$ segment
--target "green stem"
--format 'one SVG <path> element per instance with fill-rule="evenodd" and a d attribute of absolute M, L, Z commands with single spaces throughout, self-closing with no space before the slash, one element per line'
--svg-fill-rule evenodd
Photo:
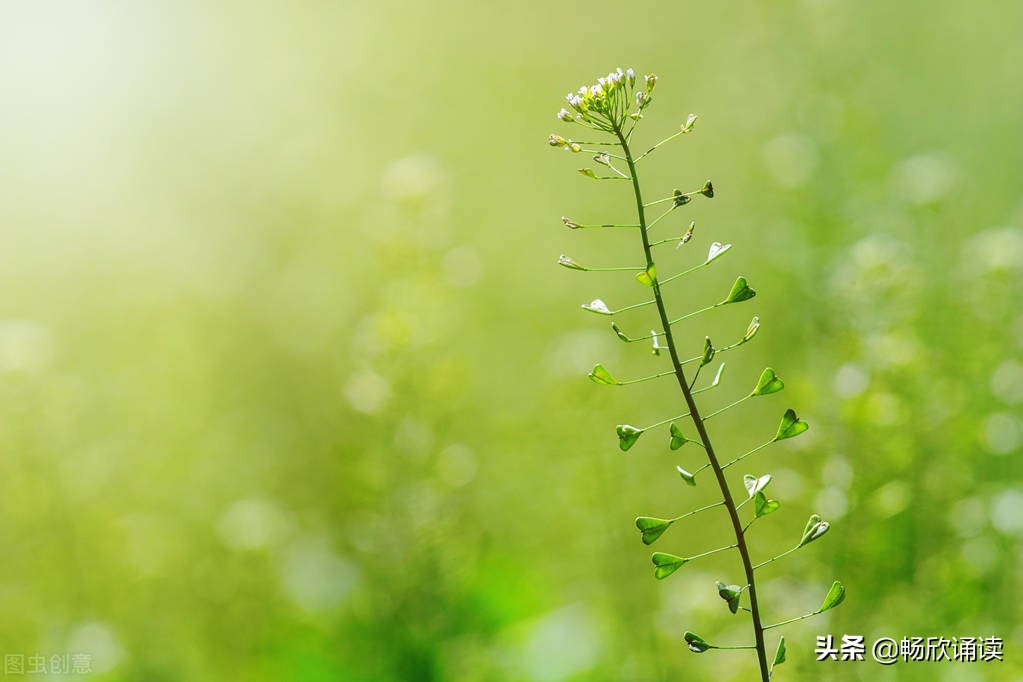
<path fill-rule="evenodd" d="M 805 614 L 801 616 L 789 619 L 781 622 L 768 625 L 764 626 L 764 630 L 766 630 L 778 627 L 799 621 L 808 618 L 812 617 L 821 613 L 821 611 L 816 611 L 811 613 Z"/>
<path fill-rule="evenodd" d="M 634 266 L 621 266 L 619 267 L 583 267 L 582 270 L 586 272 L 611 272 L 634 271 L 642 271 L 646 268 Z"/>
<path fill-rule="evenodd" d="M 665 284 L 696 271 L 708 265 L 711 261 L 704 261 L 704 262 L 664 279 L 661 283 Z M 675 241 L 677 238 L 672 238 L 668 241 Z"/>
<path fill-rule="evenodd" d="M 719 307 L 720 303 L 711 305 L 684 315 L 669 322 L 666 322 L 666 326 L 669 326 L 702 313 L 707 312 L 717 307 Z"/>
<path fill-rule="evenodd" d="M 682 130 L 659 142 L 642 154 L 635 161 L 638 162 L 661 146 L 683 134 L 685 134 L 686 130 Z M 634 171 L 632 175 L 635 175 Z"/>
<path fill-rule="evenodd" d="M 628 305 L 622 308 L 617 309 L 611 312 L 612 316 L 626 311 L 653 304 L 656 301 L 650 300 L 635 304 Z"/>
<path fill-rule="evenodd" d="M 794 552 L 800 548 L 800 545 L 786 551 L 779 555 L 755 565 L 753 568 L 758 569 L 782 558 Z"/>
<path fill-rule="evenodd" d="M 658 312 L 664 331 L 666 346 L 669 352 L 677 380 L 690 414 L 718 483 L 724 504 L 728 512 L 749 588 L 750 609 L 762 682 L 769 682 L 769 671 L 765 641 L 756 592 L 754 570 L 738 513 L 724 474 L 714 450 L 711 440 L 690 389 L 678 354 L 667 313 L 658 282 L 654 279 L 652 286 Z M 628 142 L 620 126 L 616 125 L 614 129 L 625 155 L 633 186 L 643 248 L 648 268 L 654 265 L 646 221 L 643 199 L 635 164 Z"/>
<path fill-rule="evenodd" d="M 605 154 L 609 157 L 619 160 L 624 160 L 624 157 L 619 155 L 613 154 L 602 150 L 586 149 L 581 150 L 585 153 L 600 154 Z M 610 143 L 616 145 L 617 147 L 617 143 Z M 585 143 L 588 144 L 595 144 L 593 143 Z"/>
<path fill-rule="evenodd" d="M 740 404 L 746 400 L 753 397 L 751 393 L 742 398 L 716 411 L 705 416 L 703 420 L 707 420 L 712 417 Z"/>
<path fill-rule="evenodd" d="M 683 414 L 679 415 L 666 419 L 662 420 L 656 423 L 650 425 L 642 428 L 644 431 L 652 429 L 657 427 L 662 426 L 676 420 L 683 419 L 691 415 L 688 413 Z"/>
<path fill-rule="evenodd" d="M 762 444 L 726 463 L 722 465 L 722 469 L 727 468 L 775 442 L 773 438 L 772 440 Z"/>
<path fill-rule="evenodd" d="M 625 228 L 634 229 L 640 227 L 637 225 L 613 224 L 580 224 L 563 217 L 562 222 L 571 229 L 585 229 L 608 228 Z"/>
<path fill-rule="evenodd" d="M 669 520 L 673 523 L 686 518 L 694 515 L 701 512 L 714 508 L 723 504 L 723 502 L 718 502 L 699 508 Z"/>
<path fill-rule="evenodd" d="M 614 385 L 623 386 L 630 385 L 652 380 L 670 375 L 675 373 L 671 370 L 664 372 L 636 379 L 621 381 Z"/>
<path fill-rule="evenodd" d="M 724 551 L 738 547 L 734 544 L 722 547 L 717 548 L 695 555 L 685 558 L 689 561 L 704 557 Z"/>

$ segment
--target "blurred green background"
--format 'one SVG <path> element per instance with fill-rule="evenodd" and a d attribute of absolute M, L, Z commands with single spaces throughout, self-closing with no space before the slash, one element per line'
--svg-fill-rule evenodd
<path fill-rule="evenodd" d="M 700 465 L 697 448 L 669 452 L 663 434 L 648 434 L 627 454 L 616 449 L 615 423 L 647 424 L 681 411 L 667 382 L 616 390 L 584 379 L 595 361 L 628 378 L 662 370 L 667 360 L 621 343 L 578 304 L 600 297 L 618 307 L 644 295 L 628 274 L 581 274 L 554 266 L 560 252 L 592 264 L 634 264 L 641 256 L 632 235 L 565 230 L 560 215 L 587 221 L 632 219 L 626 183 L 592 183 L 574 172 L 586 160 L 546 146 L 565 93 L 619 65 L 660 75 L 655 103 L 636 136 L 639 147 L 673 132 L 690 111 L 700 115 L 695 132 L 652 155 L 641 169 L 648 198 L 715 180 L 718 198 L 695 202 L 664 226 L 664 237 L 697 220 L 693 246 L 661 256 L 662 273 L 697 261 L 712 240 L 736 245 L 722 261 L 669 292 L 680 313 L 719 299 L 741 271 L 760 296 L 678 327 L 684 348 L 699 351 L 704 335 L 731 342 L 756 312 L 764 325 L 756 341 L 729 356 L 725 382 L 704 404 L 720 406 L 748 390 L 765 364 L 778 369 L 788 388 L 713 421 L 711 433 L 728 456 L 768 439 L 787 406 L 813 424 L 806 437 L 767 449 L 732 474 L 773 472 L 772 493 L 784 506 L 752 532 L 752 553 L 763 559 L 793 544 L 812 510 L 834 522 L 830 535 L 761 573 L 764 617 L 775 621 L 813 609 L 836 577 L 850 592 L 839 610 L 785 628 L 790 655 L 777 680 L 1023 680 L 1021 597 L 1023 402 L 1023 139 L 1023 4 L 1008 2 L 798 0 L 769 3 L 459 3 L 7 2 L 0 7 L 0 649 L 5 654 L 90 653 L 95 680 L 750 680 L 755 667 L 749 652 L 689 653 L 680 642 L 686 628 L 719 643 L 745 643 L 749 620 L 728 614 L 713 581 L 740 582 L 734 553 L 696 562 L 658 583 L 631 520 L 637 515 L 672 516 L 716 499 L 709 477 L 693 490 L 681 484 L 673 467 Z M 815 663 L 815 635 L 1004 637 L 1004 663 Z M 674 526 L 655 547 L 687 555 L 722 544 L 723 513 Z M 648 310 L 621 320 L 632 334 L 650 327 Z"/>

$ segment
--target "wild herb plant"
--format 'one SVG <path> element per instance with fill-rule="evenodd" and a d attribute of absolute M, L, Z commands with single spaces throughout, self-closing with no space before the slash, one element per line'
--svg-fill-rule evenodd
<path fill-rule="evenodd" d="M 671 195 L 644 203 L 637 167 L 646 157 L 670 141 L 693 132 L 696 116 L 690 114 L 679 130 L 636 156 L 632 147 L 633 134 L 652 101 L 657 76 L 648 74 L 638 85 L 634 70 L 617 70 L 566 96 L 570 109 L 562 108 L 556 118 L 588 132 L 589 142 L 552 134 L 548 144 L 578 154 L 589 154 L 602 169 L 580 168 L 579 173 L 597 181 L 628 181 L 635 197 L 636 224 L 614 224 L 561 219 L 570 229 L 627 229 L 637 231 L 642 245 L 643 264 L 639 266 L 587 267 L 562 254 L 557 263 L 576 271 L 635 272 L 635 278 L 653 297 L 613 310 L 600 298 L 581 306 L 587 311 L 612 318 L 611 330 L 623 343 L 649 342 L 655 355 L 666 353 L 672 367 L 665 371 L 639 379 L 619 380 L 602 364 L 597 364 L 588 376 L 594 383 L 619 387 L 674 375 L 681 392 L 684 412 L 643 428 L 621 423 L 616 429 L 620 450 L 627 451 L 648 431 L 667 426 L 667 447 L 674 452 L 689 443 L 704 450 L 708 461 L 691 473 L 679 465 L 676 469 L 683 483 L 695 487 L 698 475 L 709 468 L 720 491 L 720 501 L 670 518 L 640 516 L 634 521 L 644 545 L 654 544 L 671 526 L 697 514 L 724 507 L 735 535 L 722 547 L 684 556 L 659 551 L 652 554 L 655 578 L 664 579 L 689 562 L 723 551 L 737 550 L 744 573 L 745 585 L 717 582 L 716 590 L 732 614 L 749 613 L 754 644 L 717 645 L 692 632 L 684 632 L 683 638 L 691 652 L 702 653 L 712 649 L 755 649 L 762 681 L 770 680 L 774 667 L 786 660 L 785 636 L 777 641 L 773 661 L 769 663 L 764 632 L 829 610 L 844 600 L 845 588 L 836 580 L 818 610 L 777 623 L 763 623 L 756 583 L 757 570 L 817 540 L 829 530 L 829 523 L 812 514 L 793 548 L 758 563 L 751 557 L 745 536 L 755 521 L 776 511 L 781 505 L 764 492 L 772 480 L 771 473 L 743 475 L 744 500 L 736 502 L 725 472 L 767 446 L 803 434 L 809 427 L 791 408 L 783 413 L 777 430 L 769 440 L 722 463 L 709 433 L 708 421 L 750 399 L 779 392 L 785 384 L 771 367 L 764 369 L 752 390 L 727 406 L 704 415 L 695 396 L 720 386 L 724 364 L 720 365 L 709 384 L 697 388 L 700 372 L 720 355 L 751 342 L 761 326 L 755 315 L 744 333 L 736 342 L 717 348 L 708 336 L 702 340 L 702 350 L 683 360 L 673 327 L 678 323 L 721 307 L 749 301 L 757 294 L 740 275 L 723 298 L 672 320 L 667 311 L 664 291 L 669 284 L 720 259 L 732 246 L 713 241 L 705 259 L 666 277 L 659 273 L 654 257 L 655 248 L 674 243 L 678 249 L 691 242 L 695 226 L 691 221 L 681 235 L 654 240 L 651 233 L 658 224 L 700 196 L 712 200 L 716 191 L 709 180 L 698 190 L 686 192 L 676 189 Z M 630 336 L 613 319 L 618 313 L 652 305 L 658 314 L 654 329 L 648 335 Z M 667 206 L 655 219 L 647 220 L 647 208 Z M 683 420 L 688 420 L 696 434 L 695 439 L 685 435 Z M 685 371 L 693 366 L 691 377 Z M 752 509 L 743 510 L 752 501 Z"/>

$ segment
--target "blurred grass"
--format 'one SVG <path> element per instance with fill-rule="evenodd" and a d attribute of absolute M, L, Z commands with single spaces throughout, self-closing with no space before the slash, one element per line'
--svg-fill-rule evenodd
<path fill-rule="evenodd" d="M 717 641 L 744 641 L 747 625 L 723 611 L 712 581 L 738 579 L 730 556 L 716 556 L 657 583 L 630 520 L 638 514 L 674 514 L 713 500 L 713 490 L 681 488 L 672 467 L 696 461 L 697 452 L 668 453 L 654 433 L 624 456 L 614 445 L 613 424 L 657 422 L 677 400 L 668 385 L 604 391 L 581 378 L 596 360 L 629 377 L 660 366 L 621 344 L 577 304 L 599 296 L 618 306 L 638 295 L 626 276 L 582 275 L 551 267 L 558 253 L 605 264 L 636 248 L 626 236 L 566 232 L 557 217 L 629 218 L 628 189 L 584 182 L 574 172 L 580 161 L 544 145 L 564 93 L 618 65 L 659 73 L 658 97 L 638 136 L 652 143 L 695 110 L 697 132 L 653 155 L 643 172 L 649 196 L 714 180 L 718 198 L 690 206 L 700 251 L 713 239 L 736 244 L 729 256 L 673 294 L 680 311 L 718 296 L 741 271 L 761 293 L 755 301 L 684 327 L 688 346 L 739 336 L 753 312 L 765 323 L 757 342 L 729 358 L 721 404 L 770 364 L 786 379 L 786 393 L 723 418 L 713 434 L 727 453 L 761 442 L 789 404 L 814 424 L 808 435 L 749 464 L 775 474 L 773 493 L 785 506 L 752 534 L 758 557 L 788 546 L 812 510 L 835 521 L 829 537 L 763 573 L 766 618 L 775 621 L 813 608 L 836 576 L 849 587 L 849 599 L 829 616 L 789 626 L 786 679 L 1021 680 L 1020 570 L 1023 232 L 1020 5 L 810 0 L 769 4 L 550 4 L 162 3 L 46 2 L 0 6 L 0 521 L 7 552 L 0 573 L 2 653 L 91 652 L 98 680 L 748 680 L 753 661 L 740 651 L 692 656 L 679 642 L 685 628 Z M 815 634 L 1003 636 L 1004 664 L 814 663 Z M 669 530 L 661 549 L 687 554 L 719 544 L 722 518 Z M 640 331 L 648 319 L 639 313 L 623 322 Z"/>

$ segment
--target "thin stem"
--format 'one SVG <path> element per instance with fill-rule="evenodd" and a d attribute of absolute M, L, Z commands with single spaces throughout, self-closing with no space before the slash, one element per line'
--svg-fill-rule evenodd
<path fill-rule="evenodd" d="M 690 383 L 689 384 L 689 388 L 691 392 L 697 382 L 697 381 L 702 370 L 706 363 L 701 363 L 697 368 Z"/>
<path fill-rule="evenodd" d="M 659 222 L 668 215 L 674 211 L 677 207 L 673 206 L 662 213 L 656 218 L 647 225 L 644 229 L 645 231 L 651 229 Z"/>
<path fill-rule="evenodd" d="M 700 269 L 706 266 L 712 261 L 707 260 L 688 269 L 664 279 L 661 283 L 666 284 L 677 279 Z M 667 241 L 675 241 L 675 237 Z"/>
<path fill-rule="evenodd" d="M 722 469 L 727 468 L 753 454 L 770 445 L 776 441 L 773 438 L 772 440 L 762 444 L 745 453 L 722 465 Z"/>
<path fill-rule="evenodd" d="M 798 544 L 797 546 L 791 549 L 786 551 L 781 554 L 753 566 L 754 570 L 758 569 L 764 566 L 774 562 L 794 552 L 800 548 Z"/>
<path fill-rule="evenodd" d="M 631 177 L 627 175 L 614 166 L 609 163 L 605 164 L 605 165 L 617 174 L 622 178 L 631 180 Z"/>
<path fill-rule="evenodd" d="M 627 306 L 617 309 L 611 312 L 612 315 L 645 306 L 655 303 L 653 299 L 650 300 Z M 644 268 L 640 268 L 641 270 Z"/>
<path fill-rule="evenodd" d="M 619 267 L 585 267 L 581 269 L 586 272 L 610 272 L 633 271 L 643 271 L 645 268 L 638 266 L 621 266 Z"/>
<path fill-rule="evenodd" d="M 694 476 L 694 477 L 706 469 L 710 467 L 709 463 L 703 465 L 691 474 Z M 700 446 L 706 449 L 704 445 L 700 443 Z"/>
<path fill-rule="evenodd" d="M 659 378 L 673 374 L 673 370 L 668 370 L 668 371 L 636 379 L 623 381 L 619 381 L 616 385 L 622 386 L 634 384 L 643 382 Z"/>
<path fill-rule="evenodd" d="M 738 405 L 752 397 L 752 394 L 747 394 L 747 395 L 732 403 L 720 409 L 705 416 L 703 420 L 708 420 L 712 417 L 716 415 L 720 414 L 729 409 Z"/>
<path fill-rule="evenodd" d="M 694 395 L 713 389 L 719 384 L 721 375 L 725 366 L 725 363 L 721 363 L 718 368 L 715 377 L 710 384 L 700 389 L 692 390 L 696 383 L 696 376 L 690 385 L 690 389 Z"/>
<path fill-rule="evenodd" d="M 651 247 L 655 247 L 667 243 L 672 242 L 681 241 L 682 237 L 681 236 L 677 237 L 673 237 L 660 240 L 651 243 Z"/>
<path fill-rule="evenodd" d="M 818 610 L 804 615 L 786 620 L 781 622 L 768 625 L 764 626 L 764 630 L 775 628 L 818 615 L 823 612 Z"/>
<path fill-rule="evenodd" d="M 658 422 L 645 427 L 641 430 L 647 430 L 661 426 L 670 422 L 690 416 L 690 413 L 685 413 L 680 415 L 666 419 L 662 420 Z M 673 371 L 670 373 L 674 373 L 674 369 Z"/>
<path fill-rule="evenodd" d="M 680 131 L 659 142 L 635 159 L 636 163 L 640 161 L 652 152 L 661 146 L 687 132 L 688 131 L 683 130 Z"/>
<path fill-rule="evenodd" d="M 671 321 L 666 323 L 668 326 L 673 325 L 684 320 L 705 312 L 709 311 L 721 305 L 720 303 L 717 303 L 684 315 Z"/>
<path fill-rule="evenodd" d="M 764 635 L 756 592 L 754 569 L 742 529 L 742 524 L 725 477 L 717 458 L 709 435 L 689 387 L 677 350 L 659 284 L 655 277 L 652 286 L 658 312 L 664 331 L 666 343 L 679 386 L 708 458 L 708 463 L 713 470 L 721 492 L 723 502 L 728 512 L 736 541 L 735 546 L 739 551 L 749 588 L 750 609 L 762 682 L 769 682 L 769 670 Z M 632 180 L 643 248 L 648 268 L 654 265 L 646 222 L 645 212 L 639 180 L 629 144 L 620 126 L 615 126 L 614 131 L 622 147 Z"/>
<path fill-rule="evenodd" d="M 684 514 L 680 516 L 674 518 L 669 521 L 673 523 L 686 518 L 694 515 L 701 512 L 714 508 L 723 504 L 723 502 L 718 502 L 702 507 Z"/>
<path fill-rule="evenodd" d="M 692 200 L 697 194 L 700 194 L 702 190 L 695 190 L 677 195 L 673 194 L 673 195 L 649 202 L 643 205 L 647 207 L 671 201 L 677 200 L 679 196 L 685 196 Z"/>
<path fill-rule="evenodd" d="M 701 558 L 737 547 L 737 543 L 714 549 L 695 555 L 688 557 L 686 557 L 687 561 L 690 561 Z"/>
<path fill-rule="evenodd" d="M 606 155 L 610 158 L 612 158 L 624 161 L 625 160 L 623 156 L 612 154 L 608 152 L 600 150 L 587 149 L 583 148 L 582 152 L 587 153 L 598 154 L 602 154 Z M 608 144 L 613 144 L 617 147 L 617 143 L 605 143 Z M 596 144 L 594 143 L 584 143 L 587 144 Z"/>
<path fill-rule="evenodd" d="M 571 229 L 585 229 L 608 228 L 625 228 L 634 229 L 639 227 L 639 225 L 627 224 L 579 224 L 567 218 L 561 218 L 565 225 Z"/>

